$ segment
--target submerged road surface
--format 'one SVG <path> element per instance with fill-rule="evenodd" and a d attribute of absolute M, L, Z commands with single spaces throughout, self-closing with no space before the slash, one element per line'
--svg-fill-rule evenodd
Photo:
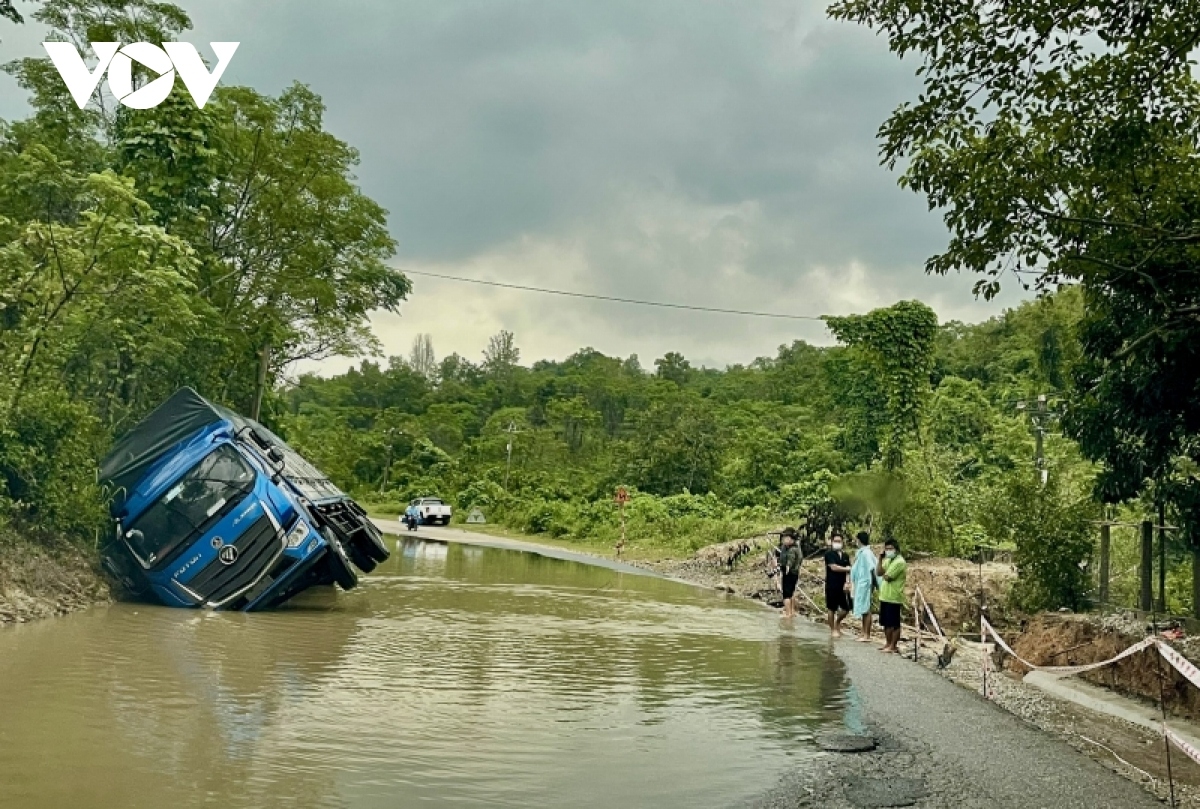
<path fill-rule="evenodd" d="M 801 772 L 817 757 L 813 735 L 840 724 L 847 704 L 844 666 L 815 637 L 780 631 L 775 617 L 747 602 L 650 576 L 502 548 L 431 542 L 404 536 L 386 538 L 394 555 L 351 592 L 312 590 L 279 611 L 259 614 L 215 613 L 126 604 L 0 630 L 0 805 L 4 809 L 264 809 L 387 809 L 453 807 L 721 809 L 756 797 L 785 769 Z"/>
<path fill-rule="evenodd" d="M 812 766 L 797 767 L 761 798 L 746 805 L 760 807 L 820 806 L 829 809 L 907 805 L 969 809 L 976 807 L 1011 809 L 1136 809 L 1162 805 L 1145 790 L 975 694 L 930 671 L 894 655 L 882 655 L 874 644 L 859 644 L 847 638 L 837 642 L 821 641 L 845 664 L 851 691 L 846 730 L 872 734 L 881 741 L 879 751 L 867 754 L 825 754 Z M 437 526 L 417 532 L 445 542 L 484 542 L 566 558 L 574 556 L 567 551 Z M 798 620 L 793 628 L 780 623 L 781 632 L 822 639 L 822 630 Z M 764 750 L 764 771 L 778 773 L 777 765 Z M 913 801 L 902 800 L 907 789 Z"/>

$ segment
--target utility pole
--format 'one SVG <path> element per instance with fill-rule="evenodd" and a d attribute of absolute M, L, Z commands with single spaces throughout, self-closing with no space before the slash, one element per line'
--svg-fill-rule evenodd
<path fill-rule="evenodd" d="M 1035 464 L 1039 484 L 1043 486 L 1047 483 L 1048 477 L 1044 453 L 1044 440 L 1045 428 L 1048 417 L 1048 403 L 1046 394 L 1038 394 L 1036 408 L 1030 415 L 1034 428 L 1036 445 L 1035 456 Z M 1022 411 L 1026 410 L 1026 402 L 1022 401 L 1017 403 L 1017 410 Z"/>
<path fill-rule="evenodd" d="M 393 462 L 394 450 L 394 442 L 396 434 L 404 434 L 404 431 L 399 431 L 394 428 L 389 428 L 384 432 L 388 439 L 387 450 L 388 448 L 387 462 L 384 469 L 380 490 L 380 494 L 384 493 L 387 486 L 390 469 Z"/>
<path fill-rule="evenodd" d="M 513 435 L 517 432 L 515 428 L 515 423 L 511 421 L 505 431 L 509 434 L 506 449 L 506 470 L 504 486 L 505 492 L 508 492 L 509 478 L 511 467 L 511 460 L 513 441 Z"/>

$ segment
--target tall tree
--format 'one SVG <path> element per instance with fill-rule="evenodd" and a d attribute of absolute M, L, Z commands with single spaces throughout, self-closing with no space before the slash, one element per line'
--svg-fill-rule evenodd
<path fill-rule="evenodd" d="M 432 341 L 432 336 L 426 333 L 417 335 L 414 339 L 409 358 L 409 364 L 415 372 L 431 380 L 435 378 L 437 371 L 437 363 Z"/>
<path fill-rule="evenodd" d="M 941 209 L 952 236 L 948 248 L 926 264 L 931 273 L 963 269 L 981 274 L 976 290 L 994 296 L 1004 275 L 1039 290 L 1076 282 L 1083 288 L 1082 360 L 1075 380 L 1077 392 L 1067 425 L 1090 457 L 1105 462 L 1097 492 L 1110 502 L 1130 499 L 1156 483 L 1182 506 L 1200 500 L 1200 316 L 1200 84 L 1193 74 L 1193 52 L 1200 39 L 1200 2 L 1168 0 L 1122 3 L 1027 0 L 1003 4 L 974 0 L 948 5 L 938 0 L 843 0 L 831 6 L 833 16 L 863 22 L 886 34 L 895 53 L 917 57 L 925 89 L 918 102 L 902 105 L 880 129 L 887 165 L 907 164 L 901 183 L 927 196 L 931 207 Z M 1181 507 L 1192 544 L 1200 553 L 1200 517 L 1193 508 Z M 1200 556 L 1196 556 L 1196 592 L 1200 597 Z"/>
<path fill-rule="evenodd" d="M 484 359 L 483 364 L 484 370 L 492 374 L 503 374 L 509 371 L 519 363 L 520 357 L 520 351 L 516 346 L 513 332 L 502 330 L 490 338 L 487 348 L 483 352 Z"/>

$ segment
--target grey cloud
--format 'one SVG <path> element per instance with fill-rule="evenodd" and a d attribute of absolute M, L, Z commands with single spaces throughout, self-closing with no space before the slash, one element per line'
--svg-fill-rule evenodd
<path fill-rule="evenodd" d="M 361 150 L 360 183 L 389 210 L 400 266 L 597 293 L 750 309 L 840 313 L 918 296 L 947 317 L 978 319 L 999 309 L 970 299 L 970 279 L 928 279 L 920 264 L 946 241 L 940 220 L 878 164 L 875 131 L 891 109 L 918 89 L 910 65 L 902 65 L 870 31 L 824 19 L 823 2 L 656 0 L 455 0 L 262 3 L 252 0 L 185 2 L 197 25 L 191 40 L 237 39 L 243 43 L 224 79 L 274 93 L 295 79 L 312 85 L 328 103 L 328 126 Z M 528 358 L 564 355 L 586 344 L 616 354 L 640 353 L 645 363 L 669 349 L 713 363 L 745 362 L 795 337 L 827 342 L 822 325 L 694 315 L 453 285 L 417 277 L 416 294 L 402 317 L 376 320 L 387 351 L 403 354 L 416 331 L 432 331 L 439 350 L 477 354 L 489 329 L 514 328 Z"/>

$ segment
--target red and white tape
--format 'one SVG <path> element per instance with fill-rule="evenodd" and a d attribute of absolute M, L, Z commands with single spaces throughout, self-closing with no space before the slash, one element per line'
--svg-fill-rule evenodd
<path fill-rule="evenodd" d="M 1194 685 L 1200 688 L 1200 670 L 1177 651 L 1161 640 L 1157 640 L 1156 645 L 1160 654 L 1181 674 L 1185 677 Z"/>
<path fill-rule="evenodd" d="M 1033 664 L 1017 655 L 984 617 L 981 622 L 987 634 L 990 634 L 1004 651 L 1030 669 L 1066 675 L 1082 673 L 1110 665 L 1158 643 L 1155 638 L 1147 638 L 1129 647 L 1117 655 L 1109 659 L 1089 664 L 1073 666 L 1040 666 Z M 1197 671 L 1197 677 L 1200 678 L 1200 671 Z M 1193 680 L 1199 687 L 1200 682 Z"/>
<path fill-rule="evenodd" d="M 1164 725 L 1163 729 L 1165 738 L 1177 747 L 1181 751 L 1195 762 L 1200 764 L 1200 751 L 1195 747 L 1180 737 Z"/>

